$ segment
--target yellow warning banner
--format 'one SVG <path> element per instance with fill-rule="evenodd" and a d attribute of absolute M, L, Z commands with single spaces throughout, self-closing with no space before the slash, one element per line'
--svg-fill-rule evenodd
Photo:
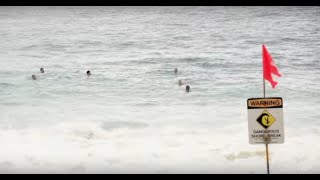
<path fill-rule="evenodd" d="M 248 99 L 247 103 L 248 109 L 252 109 L 265 108 L 281 108 L 283 107 L 283 103 L 282 98 L 250 98 L 252 99 Z"/>

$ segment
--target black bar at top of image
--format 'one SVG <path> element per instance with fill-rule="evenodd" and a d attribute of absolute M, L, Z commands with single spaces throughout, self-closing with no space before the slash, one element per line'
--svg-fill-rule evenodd
<path fill-rule="evenodd" d="M 2 0 L 0 5 L 5 6 L 10 5 L 33 6 L 37 5 L 44 6 L 66 6 L 64 5 L 71 6 L 81 6 L 85 5 L 108 6 L 213 6 L 211 5 L 220 6 L 251 6 L 249 5 L 256 6 L 320 6 L 320 0 L 258 0 L 198 0 L 6 0 Z"/>
<path fill-rule="evenodd" d="M 250 100 L 254 100 L 267 99 L 281 99 L 282 101 L 282 97 L 268 97 L 264 98 L 262 97 L 260 98 L 248 98 L 248 102 Z"/>

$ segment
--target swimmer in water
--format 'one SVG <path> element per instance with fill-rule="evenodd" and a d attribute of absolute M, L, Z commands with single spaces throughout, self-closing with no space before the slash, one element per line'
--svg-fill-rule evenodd
<path fill-rule="evenodd" d="M 186 91 L 188 94 L 191 90 L 190 91 L 190 86 L 188 84 L 186 87 Z"/>
<path fill-rule="evenodd" d="M 179 86 L 182 86 L 183 84 L 182 80 L 179 80 L 178 83 Z"/>
<path fill-rule="evenodd" d="M 90 76 L 91 74 L 91 72 L 89 71 L 87 71 L 87 75 Z"/>
<path fill-rule="evenodd" d="M 36 80 L 36 76 L 34 75 L 32 75 L 32 79 L 35 80 Z"/>
<path fill-rule="evenodd" d="M 43 73 L 44 73 L 44 68 L 40 68 L 40 72 Z"/>
<path fill-rule="evenodd" d="M 175 75 L 176 74 L 178 73 L 178 69 L 176 67 L 174 70 Z"/>

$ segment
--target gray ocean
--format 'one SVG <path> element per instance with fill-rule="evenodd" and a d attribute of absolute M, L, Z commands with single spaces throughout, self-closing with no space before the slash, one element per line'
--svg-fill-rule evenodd
<path fill-rule="evenodd" d="M 247 98 L 263 97 L 262 78 L 262 44 L 266 45 L 282 75 L 276 88 L 272 89 L 270 83 L 266 82 L 266 96 L 271 97 L 282 97 L 284 102 L 284 116 L 285 144 L 270 144 L 270 172 L 274 174 L 283 173 L 320 173 L 320 92 L 320 7 L 191 7 L 146 7 L 84 7 L 14 7 L 0 7 L 0 173 L 247 173 L 266 174 L 265 145 L 249 145 L 248 129 Z M 192 88 L 190 93 L 184 92 L 187 84 Z M 43 75 L 39 70 L 42 66 L 46 70 Z M 91 70 L 92 75 L 87 77 L 86 70 Z M 182 80 L 185 84 L 179 87 L 178 80 Z M 30 79 L 33 74 L 37 76 L 37 80 Z M 175 68 L 179 70 L 177 74 L 173 73 Z"/>

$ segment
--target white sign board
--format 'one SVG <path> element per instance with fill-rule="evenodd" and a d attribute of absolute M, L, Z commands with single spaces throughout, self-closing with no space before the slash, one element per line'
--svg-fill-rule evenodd
<path fill-rule="evenodd" d="M 283 101 L 281 97 L 275 97 L 273 98 L 250 98 L 247 100 L 248 114 L 249 136 L 249 144 L 279 144 L 284 143 L 284 136 L 283 113 Z"/>

